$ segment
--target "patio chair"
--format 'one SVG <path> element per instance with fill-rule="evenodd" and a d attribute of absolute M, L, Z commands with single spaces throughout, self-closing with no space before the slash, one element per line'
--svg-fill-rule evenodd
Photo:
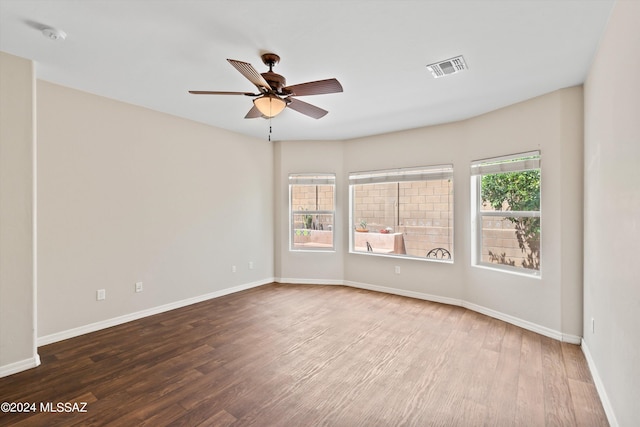
<path fill-rule="evenodd" d="M 426 257 L 426 258 L 437 259 L 451 259 L 451 254 L 447 249 L 443 248 L 434 248 L 427 252 Z"/>

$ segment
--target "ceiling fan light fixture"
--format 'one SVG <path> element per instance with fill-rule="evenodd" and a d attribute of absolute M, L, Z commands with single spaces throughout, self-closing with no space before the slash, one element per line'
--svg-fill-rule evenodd
<path fill-rule="evenodd" d="M 269 118 L 274 117 L 281 113 L 287 105 L 285 101 L 278 97 L 272 94 L 267 94 L 255 99 L 254 99 L 253 103 L 260 112 L 264 116 Z"/>

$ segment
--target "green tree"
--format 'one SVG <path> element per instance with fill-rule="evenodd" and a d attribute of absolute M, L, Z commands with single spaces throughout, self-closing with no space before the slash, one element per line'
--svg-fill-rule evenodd
<path fill-rule="evenodd" d="M 491 174 L 482 176 L 481 195 L 483 203 L 487 203 L 494 209 L 500 211 L 540 211 L 540 170 L 530 170 L 530 171 L 514 172 Z M 525 268 L 538 270 L 540 263 L 540 217 L 505 217 L 514 224 L 519 247 L 526 257 L 521 264 Z M 506 253 L 499 254 L 489 251 L 490 260 L 504 264 L 515 265 L 515 261 L 507 259 Z"/>

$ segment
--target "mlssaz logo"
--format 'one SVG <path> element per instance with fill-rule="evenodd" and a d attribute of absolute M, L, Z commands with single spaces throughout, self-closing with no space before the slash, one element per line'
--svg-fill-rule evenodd
<path fill-rule="evenodd" d="M 87 412 L 86 405 L 87 407 L 87 402 L 40 402 L 40 412 L 53 412 L 51 413 L 60 412 L 66 413 L 79 412 Z"/>

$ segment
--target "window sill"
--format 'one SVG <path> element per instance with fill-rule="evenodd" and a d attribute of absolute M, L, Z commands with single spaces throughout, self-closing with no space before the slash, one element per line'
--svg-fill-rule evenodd
<path fill-rule="evenodd" d="M 472 267 L 503 273 L 509 274 L 535 279 L 541 279 L 541 272 L 536 270 L 517 269 L 513 268 L 495 266 L 497 265 L 495 264 L 478 263 L 480 264 L 472 264 Z M 526 272 L 531 270 L 531 273 Z"/>
<path fill-rule="evenodd" d="M 408 255 L 390 253 L 380 252 L 372 251 L 374 252 L 358 251 L 350 250 L 349 253 L 352 254 L 369 256 L 393 258 L 397 259 L 414 260 L 421 262 L 432 262 L 450 264 L 454 264 L 454 259 L 439 259 L 422 257 L 406 256 Z"/>
<path fill-rule="evenodd" d="M 316 248 L 310 248 L 304 248 L 303 249 L 295 248 L 296 249 L 291 248 L 290 247 L 289 252 L 300 253 L 336 253 L 335 249 L 331 247 L 324 248 L 320 247 Z"/>

